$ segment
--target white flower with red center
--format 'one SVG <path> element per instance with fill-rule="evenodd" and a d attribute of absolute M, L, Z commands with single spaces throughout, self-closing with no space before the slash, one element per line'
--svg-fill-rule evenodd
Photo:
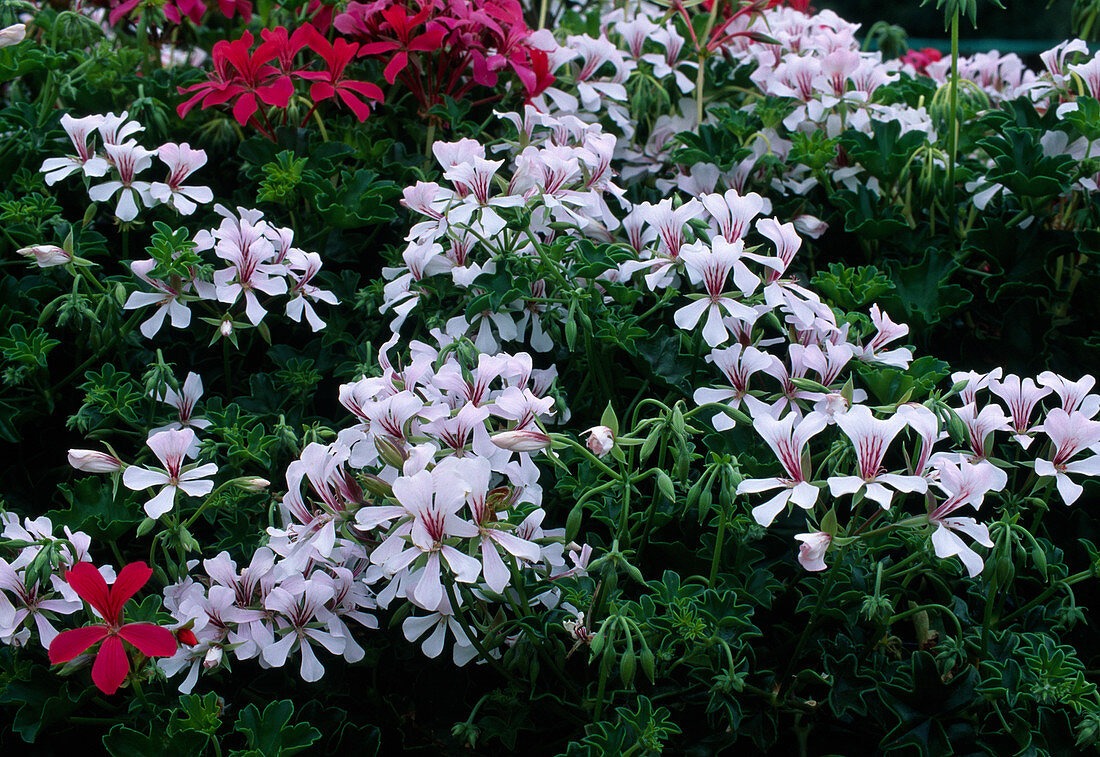
<path fill-rule="evenodd" d="M 748 392 L 749 382 L 752 375 L 769 367 L 772 361 L 772 357 L 753 346 L 744 346 L 739 343 L 727 348 L 715 349 L 705 359 L 719 368 L 731 385 L 733 389 L 721 388 L 701 387 L 695 390 L 692 398 L 698 405 L 713 404 L 722 404 L 734 408 L 739 408 Z M 716 413 L 711 421 L 718 431 L 730 430 L 735 424 L 734 420 L 724 413 Z"/>
<path fill-rule="evenodd" d="M 692 282 L 696 284 L 703 284 L 706 294 L 690 304 L 681 308 L 674 313 L 674 321 L 678 327 L 687 330 L 694 329 L 703 315 L 708 314 L 701 334 L 708 345 L 713 347 L 724 342 L 730 337 L 723 318 L 723 313 L 736 320 L 755 320 L 756 314 L 752 308 L 724 294 L 726 281 L 732 270 L 735 283 L 743 295 L 751 295 L 760 281 L 741 260 L 745 248 L 742 239 L 732 243 L 721 237 L 716 237 L 711 245 L 700 243 L 683 247 L 680 256 Z"/>
<path fill-rule="evenodd" d="M 425 616 L 410 615 L 402 623 L 402 631 L 408 642 L 414 642 L 432 631 L 421 644 L 421 649 L 426 656 L 434 659 L 441 654 L 448 631 L 454 638 L 452 657 L 455 665 L 462 667 L 477 655 L 477 650 L 455 617 L 448 598 L 444 596 L 435 611 Z"/>
<path fill-rule="evenodd" d="M 916 457 L 910 460 L 910 474 L 925 476 L 928 472 L 928 464 L 934 444 L 947 435 L 945 431 L 941 431 L 939 419 L 933 411 L 923 405 L 915 403 L 905 403 L 897 407 L 896 416 L 904 419 L 908 426 L 915 431 L 921 440 L 921 447 Z"/>
<path fill-rule="evenodd" d="M 100 177 L 106 174 L 111 165 L 103 158 L 95 155 L 93 149 L 88 142 L 89 135 L 101 125 L 103 117 L 98 115 L 92 115 L 81 118 L 74 118 L 67 113 L 61 116 L 61 124 L 69 137 L 77 154 L 73 156 L 46 159 L 39 170 L 47 175 L 43 178 L 49 186 L 77 171 L 83 171 L 84 175 L 91 177 Z"/>
<path fill-rule="evenodd" d="M 166 315 L 170 318 L 172 326 L 178 328 L 185 328 L 191 323 L 191 312 L 180 300 L 189 284 L 181 281 L 173 285 L 158 279 L 153 279 L 148 274 L 156 267 L 156 262 L 151 259 L 138 261 L 133 261 L 130 265 L 132 272 L 140 279 L 155 289 L 155 292 L 131 292 L 122 309 L 129 310 L 153 305 L 157 308 L 150 317 L 140 325 L 139 330 L 146 338 L 152 338 L 162 328 Z"/>
<path fill-rule="evenodd" d="M 517 567 L 538 561 L 542 554 L 538 545 L 509 531 L 510 525 L 498 519 L 492 500 L 493 492 L 489 489 L 492 473 L 491 464 L 486 458 L 463 458 L 448 458 L 441 462 L 439 467 L 453 470 L 456 476 L 469 485 L 470 491 L 465 498 L 478 534 L 481 557 L 482 574 L 488 587 L 497 594 L 501 594 L 510 582 L 511 574 L 501 555 L 501 550 L 516 561 Z"/>
<path fill-rule="evenodd" d="M 199 204 L 208 204 L 214 199 L 211 188 L 200 186 L 183 186 L 183 182 L 193 173 L 207 163 L 207 156 L 204 150 L 191 148 L 187 143 L 178 144 L 168 143 L 161 146 L 157 151 L 157 156 L 169 167 L 169 175 L 166 182 L 153 182 L 150 187 L 150 195 L 157 201 L 168 204 L 184 215 L 191 215 Z"/>
<path fill-rule="evenodd" d="M 478 156 L 455 165 L 444 171 L 444 177 L 455 184 L 456 188 L 463 187 L 468 191 L 461 204 L 450 209 L 447 214 L 448 222 L 452 225 L 467 226 L 486 239 L 495 238 L 505 227 L 505 222 L 493 208 L 515 207 L 524 205 L 524 200 L 521 196 L 507 194 L 492 196 L 492 180 L 504 161 L 490 161 Z M 477 220 L 472 219 L 476 212 Z"/>
<path fill-rule="evenodd" d="M 144 130 L 144 126 L 135 121 L 129 121 L 128 111 L 123 111 L 120 115 L 116 115 L 112 112 L 99 117 L 101 120 L 97 128 L 105 145 L 120 145 L 129 137 Z"/>
<path fill-rule="evenodd" d="M 923 477 L 887 473 L 882 465 L 888 446 L 906 424 L 906 420 L 896 414 L 888 419 L 876 419 L 865 405 L 856 405 L 844 414 L 836 417 L 836 423 L 850 440 L 856 452 L 858 475 L 829 477 L 828 482 L 831 494 L 835 497 L 855 493 L 865 488 L 866 496 L 888 511 L 895 491 L 924 493 L 927 489 L 927 482 Z"/>
<path fill-rule="evenodd" d="M 317 658 L 310 641 L 316 642 L 335 655 L 343 654 L 346 641 L 343 637 L 337 636 L 322 627 L 331 614 L 324 605 L 335 595 L 331 579 L 318 570 L 307 579 L 302 576 L 293 576 L 270 590 L 264 602 L 264 609 L 274 613 L 278 629 L 283 635 L 278 641 L 261 646 L 261 660 L 267 666 L 282 668 L 291 652 L 297 648 L 301 655 L 300 674 L 306 682 L 318 681 L 324 674 L 324 667 Z"/>
<path fill-rule="evenodd" d="M 1007 404 L 1011 415 L 1011 425 L 1014 432 L 1014 438 L 1025 451 L 1033 440 L 1031 419 L 1039 400 L 1052 393 L 1052 389 L 1045 387 L 1039 388 L 1031 378 L 1022 379 L 1015 375 L 1007 375 L 1003 381 L 992 380 L 989 385 L 989 390 Z"/>
<path fill-rule="evenodd" d="M 137 491 L 163 485 L 159 493 L 145 503 L 144 510 L 151 518 L 159 518 L 172 509 L 177 493 L 181 491 L 188 496 L 201 497 L 211 493 L 214 483 L 206 478 L 215 474 L 219 468 L 211 462 L 200 466 L 185 465 L 185 459 L 195 443 L 195 433 L 190 427 L 177 430 L 166 430 L 151 436 L 146 442 L 162 465 L 164 469 L 153 469 L 128 466 L 123 475 L 123 482 L 128 488 Z"/>
<path fill-rule="evenodd" d="M 133 140 L 122 144 L 106 144 L 104 149 L 120 178 L 89 188 L 89 197 L 96 202 L 104 202 L 119 194 L 115 215 L 124 222 L 132 221 L 137 215 L 140 203 L 150 208 L 154 203 L 149 182 L 136 180 L 136 175 L 149 168 L 152 163 L 152 157 L 155 153 L 140 146 Z"/>
<path fill-rule="evenodd" d="M 178 420 L 166 426 L 157 428 L 150 432 L 150 436 L 161 431 L 189 427 L 197 429 L 203 429 L 211 425 L 211 421 L 201 418 L 192 418 L 196 403 L 203 393 L 203 387 L 201 377 L 193 372 L 189 372 L 178 393 L 169 387 L 165 387 L 163 392 L 158 398 L 162 402 L 173 406 L 177 410 Z"/>
<path fill-rule="evenodd" d="M 324 328 L 326 324 L 317 314 L 311 302 L 324 302 L 330 305 L 336 305 L 340 303 L 331 291 L 323 290 L 311 283 L 322 266 L 321 256 L 315 252 L 306 252 L 291 248 L 287 254 L 288 269 L 293 280 L 288 293 L 292 298 L 286 303 L 285 314 L 295 322 L 300 322 L 304 315 L 314 333 Z"/>
<path fill-rule="evenodd" d="M 438 469 L 431 471 L 423 470 L 411 476 L 403 476 L 396 479 L 392 486 L 397 506 L 365 507 L 357 513 L 357 521 L 361 527 L 370 527 L 389 520 L 412 518 L 400 524 L 371 554 L 371 561 L 382 566 L 386 574 L 392 576 L 400 571 L 410 570 L 405 587 L 408 598 L 419 606 L 430 610 L 438 607 L 444 596 L 441 578 L 442 562 L 459 582 L 470 583 L 476 582 L 481 570 L 481 563 L 448 543 L 453 538 L 473 538 L 479 534 L 478 527 L 456 514 L 464 505 L 472 485 L 457 476 L 453 470 Z M 413 563 L 419 561 L 419 567 L 413 568 Z M 408 535 L 408 542 L 399 535 Z"/>
<path fill-rule="evenodd" d="M 1100 475 L 1100 453 L 1078 461 L 1071 460 L 1080 452 L 1089 448 L 1096 450 L 1100 442 L 1100 422 L 1091 420 L 1079 412 L 1067 413 L 1059 407 L 1048 412 L 1042 428 L 1050 438 L 1054 448 L 1054 456 L 1052 460 L 1040 459 L 1035 460 L 1035 473 L 1041 477 L 1054 477 L 1057 489 L 1066 505 L 1073 504 L 1082 493 L 1084 487 L 1070 479 L 1069 474 L 1083 474 L 1090 477 Z"/>
<path fill-rule="evenodd" d="M 763 236 L 771 241 L 775 247 L 777 256 L 773 257 L 762 258 L 758 261 L 770 268 L 765 279 L 765 283 L 770 285 L 778 281 L 790 264 L 801 247 L 802 241 L 793 224 L 789 223 L 780 224 L 775 217 L 757 220 L 755 226 L 757 231 Z"/>
<path fill-rule="evenodd" d="M 777 515 L 791 502 L 808 511 L 817 501 L 819 489 L 807 481 L 807 472 L 803 466 L 803 453 L 809 440 L 826 427 L 827 423 L 824 416 L 812 412 L 801 419 L 794 413 L 788 413 L 781 419 L 776 419 L 767 410 L 760 410 L 753 420 L 753 427 L 774 452 L 785 472 L 785 476 L 742 480 L 736 489 L 737 494 L 754 494 L 773 490 L 778 488 L 783 490 L 764 503 L 752 509 L 752 514 L 757 523 L 765 527 L 771 524 Z"/>
<path fill-rule="evenodd" d="M 947 460 L 939 460 L 936 465 L 937 479 L 934 485 L 947 495 L 947 499 L 936 507 L 928 516 L 930 523 L 936 527 L 931 538 L 936 555 L 941 558 L 958 556 L 971 577 L 978 575 L 984 567 L 981 557 L 959 537 L 959 533 L 967 535 L 974 541 L 987 547 L 994 547 L 986 526 L 969 517 L 950 516 L 953 512 L 967 504 L 978 510 L 987 492 L 1002 489 L 1003 483 L 989 464 L 964 462 L 960 465 Z"/>
<path fill-rule="evenodd" d="M 729 189 L 724 194 L 716 193 L 703 195 L 698 198 L 712 218 L 720 235 L 732 243 L 743 238 L 751 226 L 753 220 L 762 212 L 770 212 L 770 203 L 754 191 L 743 196 L 733 189 Z M 767 224 L 763 228 L 769 228 Z"/>
<path fill-rule="evenodd" d="M 1010 430 L 1009 419 L 999 405 L 991 404 L 987 405 L 978 412 L 976 403 L 971 402 L 955 412 L 967 428 L 971 452 L 975 458 L 984 459 L 988 456 L 987 451 L 991 448 L 993 443 L 990 437 L 994 432 Z"/>
<path fill-rule="evenodd" d="M 895 323 L 876 304 L 871 306 L 870 313 L 871 320 L 876 329 L 876 333 L 869 343 L 863 347 L 859 359 L 865 361 L 906 369 L 913 358 L 912 351 L 907 348 L 897 348 L 883 351 L 886 345 L 903 337 L 909 333 L 908 325 Z"/>

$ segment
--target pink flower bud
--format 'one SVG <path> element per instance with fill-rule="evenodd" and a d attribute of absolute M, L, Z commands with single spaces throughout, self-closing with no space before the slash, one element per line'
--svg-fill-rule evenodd
<path fill-rule="evenodd" d="M 222 647 L 217 646 L 211 646 L 204 656 L 203 667 L 208 670 L 216 668 L 221 664 L 223 653 Z"/>
<path fill-rule="evenodd" d="M 17 253 L 29 258 L 33 258 L 39 267 L 43 268 L 63 265 L 72 261 L 72 256 L 63 249 L 55 245 L 34 245 L 17 250 Z"/>
<path fill-rule="evenodd" d="M 793 224 L 796 230 L 801 234 L 816 239 L 821 237 L 828 228 L 828 224 L 815 216 L 803 214 L 793 218 Z"/>
<path fill-rule="evenodd" d="M 226 318 L 222 322 L 219 328 L 220 333 L 224 337 L 228 337 L 232 335 L 233 331 L 233 324 L 230 319 Z"/>
<path fill-rule="evenodd" d="M 16 45 L 24 40 L 26 36 L 26 29 L 25 24 L 19 23 L 0 29 L 0 48 Z"/>
<path fill-rule="evenodd" d="M 821 571 L 827 567 L 823 557 L 831 544 L 832 536 L 824 532 L 797 534 L 796 539 L 803 542 L 799 549 L 798 561 L 807 571 Z"/>
<path fill-rule="evenodd" d="M 609 453 L 614 446 L 614 438 L 611 429 L 605 426 L 595 426 L 584 432 L 588 434 L 586 444 L 589 450 L 598 457 L 603 457 Z"/>
<path fill-rule="evenodd" d="M 122 469 L 122 461 L 107 453 L 91 450 L 72 449 L 68 451 L 68 462 L 75 469 L 91 473 L 112 473 Z"/>
<path fill-rule="evenodd" d="M 500 432 L 492 435 L 491 439 L 496 446 L 515 452 L 533 452 L 550 446 L 550 438 L 544 433 L 536 429 L 516 429 L 516 430 Z"/>

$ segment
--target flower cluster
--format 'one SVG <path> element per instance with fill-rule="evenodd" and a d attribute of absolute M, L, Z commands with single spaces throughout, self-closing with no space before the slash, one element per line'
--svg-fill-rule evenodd
<path fill-rule="evenodd" d="M 136 218 L 141 207 L 151 208 L 159 204 L 168 205 L 182 215 L 191 215 L 199 205 L 211 202 L 214 196 L 208 187 L 184 185 L 185 181 L 207 162 L 206 151 L 191 148 L 188 144 L 166 143 L 151 151 L 143 147 L 132 136 L 144 130 L 141 124 L 128 119 L 128 112 L 117 115 L 113 113 L 75 118 L 66 113 L 61 118 L 61 123 L 72 143 L 77 155 L 46 159 L 41 168 L 48 186 L 77 172 L 88 178 L 99 178 L 110 174 L 111 179 L 89 188 L 89 198 L 95 202 L 106 202 L 118 195 L 115 214 L 122 222 L 131 222 Z M 152 166 L 154 156 L 164 163 L 168 171 L 164 181 L 151 182 L 136 177 Z M 97 132 L 102 143 L 102 153 L 97 152 L 92 140 Z"/>
<path fill-rule="evenodd" d="M 256 553 L 248 570 L 238 572 L 225 555 L 205 563 L 207 578 L 200 583 L 189 579 L 165 591 L 178 622 L 192 624 L 200 643 L 163 664 L 172 674 L 189 665 L 185 688 L 192 686 L 201 666 L 216 667 L 230 649 L 238 659 L 258 657 L 262 666 L 281 666 L 293 651 L 300 653 L 302 678 L 315 681 L 324 671 L 311 646 L 311 640 L 352 662 L 363 656 L 346 620 L 370 629 L 378 623 L 367 611 L 405 599 L 429 615 L 410 615 L 403 624 L 410 641 L 435 628 L 423 648 L 431 657 L 440 654 L 447 627 L 455 638 L 454 661 L 463 664 L 475 655 L 469 631 L 455 619 L 465 598 L 488 602 L 505 594 L 519 572 L 545 580 L 583 571 L 590 551 L 576 547 L 567 558 L 562 531 L 543 529 L 539 472 L 531 456 L 551 442 L 538 423 L 553 413 L 553 400 L 544 396 L 554 372 L 534 369 L 529 355 L 478 354 L 475 365 L 462 362 L 470 347 L 439 334 L 442 350 L 413 341 L 411 363 L 398 371 L 382 353 L 383 374 L 340 387 L 340 401 L 358 421 L 329 445 L 311 443 L 286 472 L 288 491 L 282 500 L 283 528 L 269 530 L 268 545 Z M 530 600 L 553 607 L 559 600 L 549 585 Z M 302 494 L 307 481 L 312 495 Z"/>
<path fill-rule="evenodd" d="M 298 323 L 304 317 L 314 332 L 326 326 L 314 308 L 314 303 L 338 304 L 336 296 L 312 283 L 323 265 L 319 254 L 294 248 L 294 231 L 270 225 L 259 210 L 238 208 L 236 213 L 216 204 L 214 210 L 224 218 L 218 228 L 196 232 L 192 246 L 195 253 L 211 250 L 225 266 L 208 278 L 203 268 L 191 265 L 186 276 L 175 274 L 165 279 L 154 277 L 159 263 L 154 259 L 132 261 L 130 267 L 135 276 L 151 288 L 152 292 L 135 291 L 126 299 L 125 310 L 153 306 L 153 313 L 140 327 L 141 333 L 150 339 L 159 331 L 167 316 L 175 328 L 187 328 L 191 321 L 190 303 L 205 301 L 232 307 L 242 303 L 246 322 L 239 322 L 228 312 L 219 319 L 209 319 L 217 328 L 214 339 L 221 337 L 234 339 L 235 330 L 247 325 L 258 326 L 268 312 L 259 298 L 286 297 L 285 316 Z"/>
<path fill-rule="evenodd" d="M 341 39 L 330 42 L 311 24 L 306 23 L 290 33 L 284 26 L 261 31 L 263 41 L 253 49 L 255 39 L 247 30 L 238 41 L 219 41 L 212 50 L 214 68 L 207 81 L 179 90 L 191 96 L 176 109 L 182 119 L 197 105 L 204 109 L 231 104 L 234 118 L 241 126 L 250 125 L 274 140 L 274 126 L 264 106 L 281 109 L 284 124 L 287 117 L 286 109 L 295 91 L 295 82 L 312 82 L 309 91 L 312 106 L 303 120 L 303 124 L 322 101 L 337 98 L 350 108 L 360 122 L 370 114 L 371 103 L 383 101 L 383 92 L 376 84 L 347 78 L 346 67 L 361 51 L 360 45 Z M 307 50 L 316 57 L 301 65 L 295 63 L 296 58 Z M 322 64 L 318 71 L 308 68 L 315 62 Z"/>
<path fill-rule="evenodd" d="M 529 98 L 541 93 L 553 80 L 548 67 L 547 46 L 554 46 L 552 35 L 548 31 L 532 32 L 523 20 L 522 7 L 516 0 L 429 0 L 413 3 L 402 0 L 378 0 L 369 3 L 351 2 L 334 20 L 334 26 L 344 36 L 362 43 L 357 54 L 384 63 L 383 75 L 390 85 L 400 80 L 416 99 L 422 115 L 448 98 L 459 100 L 470 96 L 476 86 L 496 88 L 501 73 L 510 70 L 517 78 Z"/>

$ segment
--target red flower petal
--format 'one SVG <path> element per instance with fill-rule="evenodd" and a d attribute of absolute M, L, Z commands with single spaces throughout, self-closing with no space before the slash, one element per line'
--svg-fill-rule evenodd
<path fill-rule="evenodd" d="M 110 636 L 102 644 L 92 669 L 92 680 L 100 690 L 109 695 L 114 694 L 125 679 L 129 673 L 129 661 L 124 649 L 122 642 L 117 636 Z"/>
<path fill-rule="evenodd" d="M 408 56 L 405 51 L 400 51 L 394 56 L 384 69 L 384 76 L 389 84 L 393 84 L 398 74 L 407 66 Z"/>
<path fill-rule="evenodd" d="M 51 664 L 58 664 L 70 661 L 107 636 L 107 628 L 102 625 L 95 625 L 65 631 L 57 635 L 51 643 L 49 649 L 49 657 Z"/>
<path fill-rule="evenodd" d="M 249 92 L 243 95 L 237 101 L 233 108 L 233 114 L 235 118 L 242 126 L 246 125 L 257 109 L 256 97 L 253 93 Z"/>
<path fill-rule="evenodd" d="M 113 613 L 112 617 L 116 623 L 121 622 L 123 606 L 145 585 L 152 574 L 152 570 L 143 562 L 134 562 L 122 568 L 110 590 L 109 599 L 111 609 Z"/>
<path fill-rule="evenodd" d="M 91 563 L 81 562 L 66 572 L 65 579 L 81 598 L 87 602 L 108 622 L 117 621 L 116 617 L 111 614 L 110 594 L 106 582 L 100 573 Z"/>
<path fill-rule="evenodd" d="M 167 629 L 148 623 L 136 623 L 123 626 L 118 632 L 121 637 L 134 646 L 147 657 L 164 657 L 171 656 L 176 652 L 177 644 L 174 635 Z"/>

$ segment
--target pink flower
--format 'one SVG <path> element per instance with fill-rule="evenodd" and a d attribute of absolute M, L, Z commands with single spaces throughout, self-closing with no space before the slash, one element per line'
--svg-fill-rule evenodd
<path fill-rule="evenodd" d="M 818 571 L 825 570 L 827 566 L 824 560 L 824 556 L 829 548 L 832 538 L 830 534 L 823 532 L 797 534 L 794 538 L 804 543 L 799 547 L 798 561 L 807 571 Z"/>
<path fill-rule="evenodd" d="M 586 446 L 592 453 L 601 458 L 607 455 L 611 451 L 614 446 L 614 438 L 611 429 L 605 426 L 595 426 L 584 432 L 588 435 L 586 442 Z"/>
<path fill-rule="evenodd" d="M 89 563 L 81 562 L 65 573 L 65 579 L 81 598 L 88 602 L 105 623 L 61 632 L 49 646 L 49 657 L 52 664 L 69 662 L 95 644 L 102 641 L 92 669 L 92 679 L 99 689 L 109 695 L 114 694 L 129 674 L 130 664 L 123 641 L 138 649 L 145 657 L 171 657 L 178 647 L 175 638 L 169 630 L 149 623 L 133 623 L 122 625 L 123 607 L 147 582 L 153 571 L 142 562 L 129 564 L 120 571 L 113 585 L 109 588 L 99 570 Z"/>
<path fill-rule="evenodd" d="M 1035 461 L 1035 473 L 1042 477 L 1055 477 L 1058 491 L 1066 505 L 1073 504 L 1083 491 L 1083 487 L 1069 478 L 1068 473 L 1100 476 L 1100 454 L 1095 454 L 1088 458 L 1071 462 L 1073 457 L 1087 448 L 1095 448 L 1100 442 L 1100 422 L 1089 420 L 1081 413 L 1067 413 L 1060 408 L 1055 408 L 1048 413 L 1044 423 L 1044 429 L 1054 446 L 1054 456 L 1052 460 L 1039 459 Z"/>
<path fill-rule="evenodd" d="M 753 427 L 775 453 L 786 475 L 779 477 L 742 480 L 736 489 L 737 494 L 753 494 L 781 488 L 782 491 L 763 504 L 753 508 L 752 513 L 758 524 L 768 527 L 788 502 L 792 502 L 806 510 L 814 507 L 820 490 L 807 481 L 807 473 L 803 468 L 803 452 L 809 439 L 824 429 L 827 424 L 825 416 L 811 412 L 802 420 L 793 411 L 777 421 L 767 410 L 762 410 L 754 417 Z"/>
<path fill-rule="evenodd" d="M 854 493 L 866 486 L 866 496 L 888 511 L 894 494 L 887 486 L 901 492 L 926 492 L 927 483 L 924 477 L 886 473 L 882 465 L 888 446 L 906 424 L 905 418 L 896 415 L 884 420 L 874 418 L 869 408 L 858 404 L 844 414 L 836 417 L 836 422 L 851 441 L 856 452 L 858 475 L 829 477 L 828 482 L 831 494 L 835 497 Z"/>

